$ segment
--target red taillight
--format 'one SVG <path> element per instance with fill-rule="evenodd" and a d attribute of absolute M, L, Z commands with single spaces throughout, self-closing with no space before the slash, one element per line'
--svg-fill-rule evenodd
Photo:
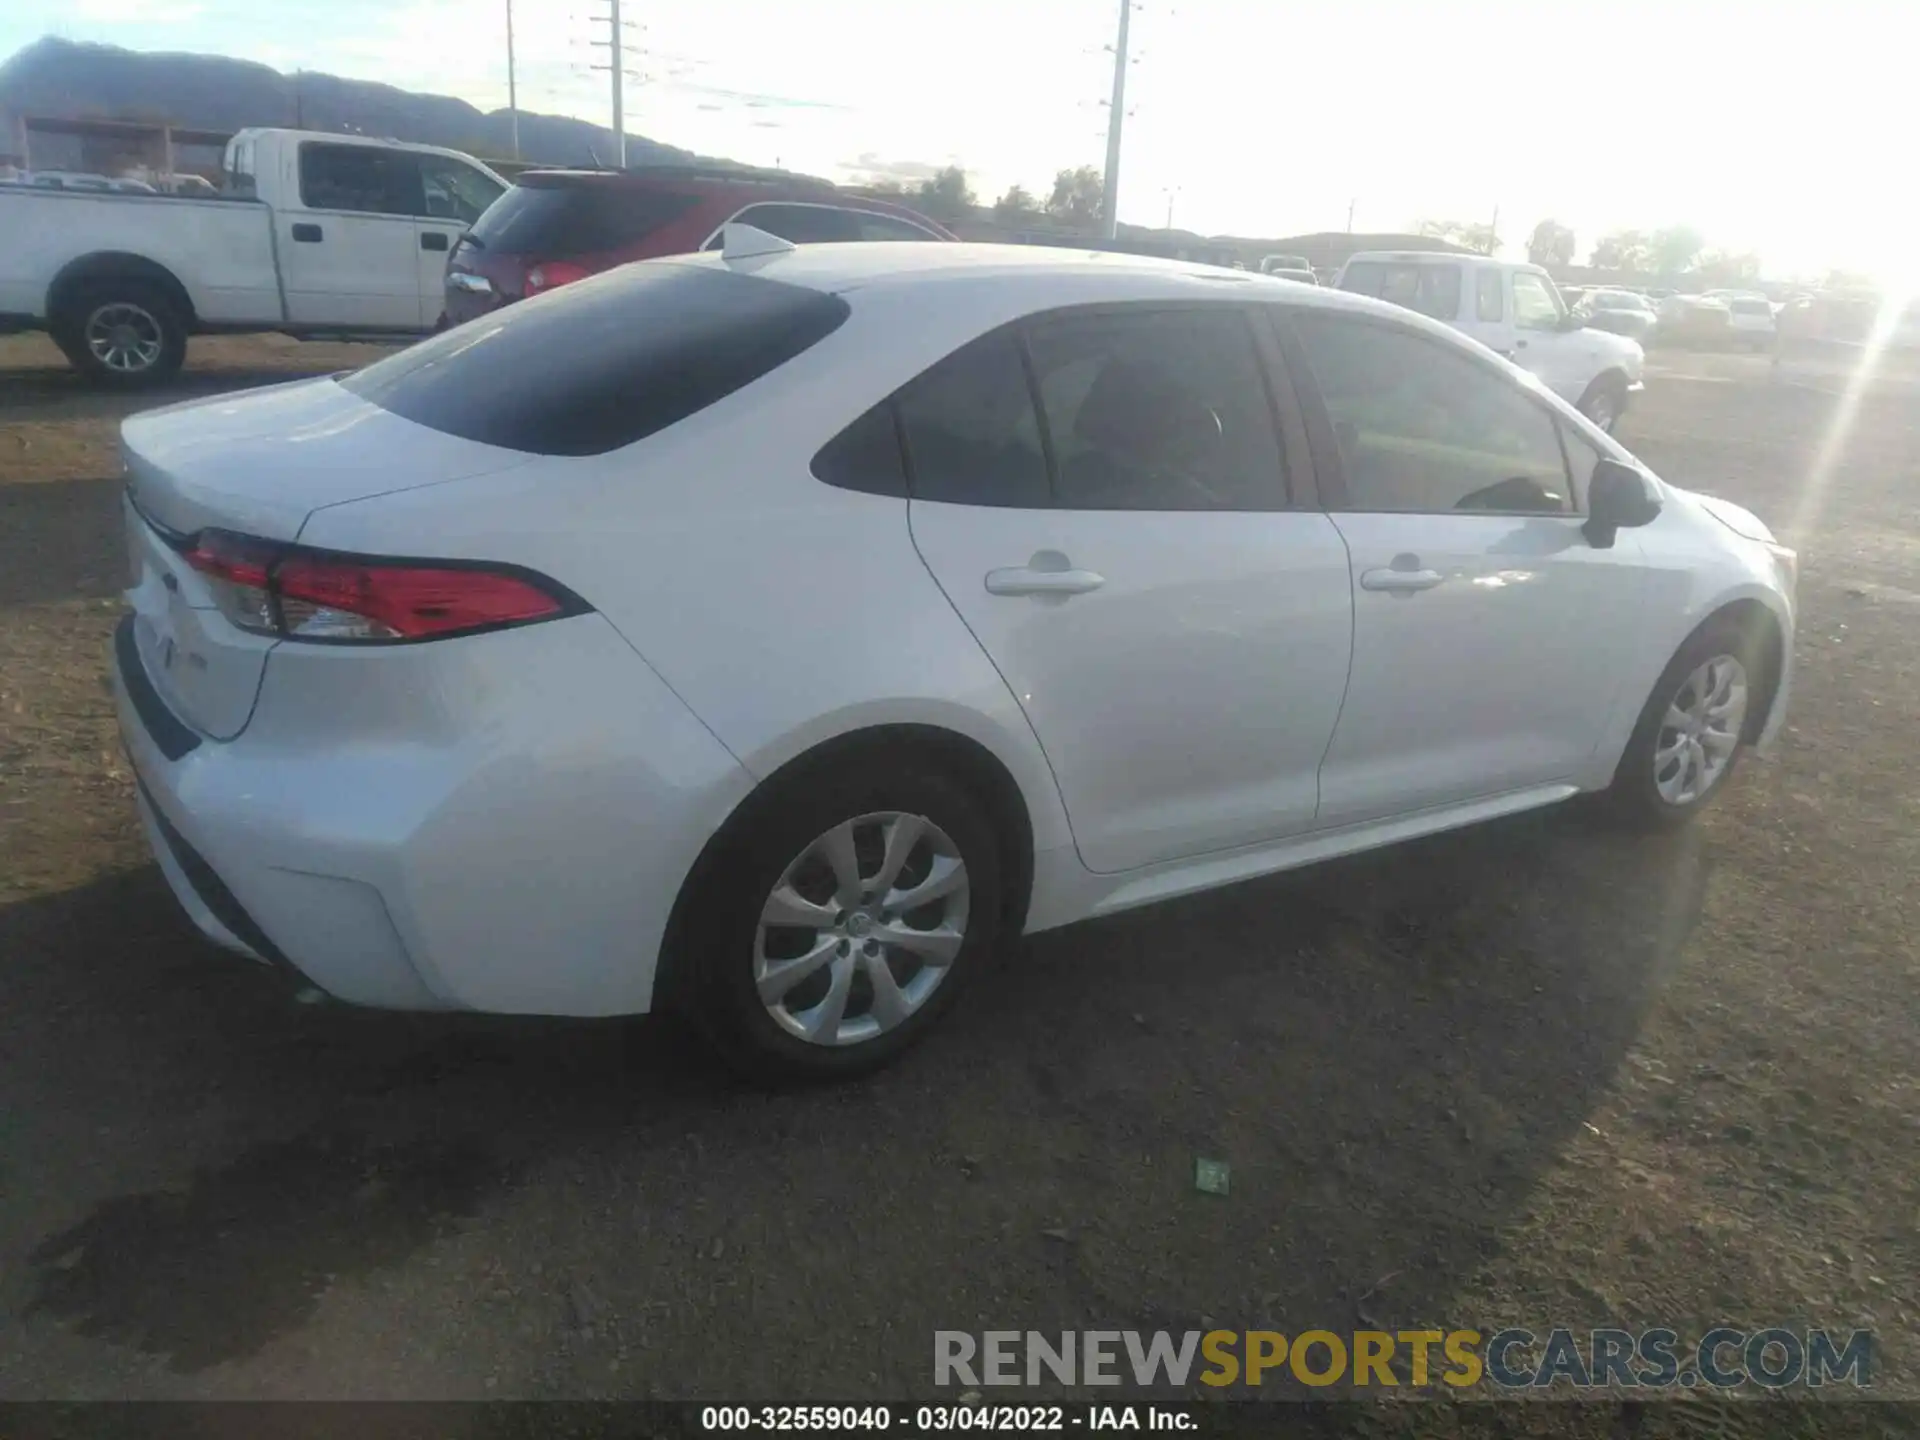
<path fill-rule="evenodd" d="M 571 262 L 561 261 L 546 261 L 532 266 L 527 272 L 525 286 L 526 292 L 529 296 L 547 291 L 588 277 L 592 272 L 585 267 Z"/>
<path fill-rule="evenodd" d="M 289 639 L 378 643 L 432 639 L 583 613 L 584 603 L 540 577 L 505 566 L 413 563 L 281 547 L 216 530 L 197 535 L 185 553 L 188 564 L 208 578 L 217 603 L 230 620 L 245 629 Z"/>
<path fill-rule="evenodd" d="M 565 613 L 566 606 L 548 591 L 516 575 L 483 568 L 431 568 L 295 555 L 281 562 L 273 575 L 287 634 L 330 635 L 336 638 L 416 639 L 552 618 Z"/>

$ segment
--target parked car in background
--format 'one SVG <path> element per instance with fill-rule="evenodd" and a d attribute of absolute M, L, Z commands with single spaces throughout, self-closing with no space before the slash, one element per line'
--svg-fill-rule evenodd
<path fill-rule="evenodd" d="M 1258 268 L 1261 273 L 1268 274 L 1304 271 L 1311 274 L 1314 269 L 1307 257 L 1296 254 L 1269 254 L 1261 258 Z"/>
<path fill-rule="evenodd" d="M 1596 287 L 1586 290 L 1579 300 L 1569 302 L 1589 327 L 1622 335 L 1644 344 L 1656 326 L 1658 317 L 1653 302 L 1637 292 L 1613 287 Z"/>
<path fill-rule="evenodd" d="M 1730 341 L 1737 346 L 1762 351 L 1771 348 L 1776 338 L 1778 310 L 1763 293 L 1748 291 L 1716 290 L 1706 292 L 1707 297 L 1722 302 L 1729 312 L 1728 327 Z"/>
<path fill-rule="evenodd" d="M 1275 278 L 1290 280 L 1309 285 L 1320 285 L 1320 280 L 1312 268 L 1297 269 L 1287 268 L 1270 270 L 1263 272 Z"/>
<path fill-rule="evenodd" d="M 1612 430 L 1634 394 L 1643 389 L 1644 351 L 1633 339 L 1588 328 L 1567 307 L 1546 271 L 1538 266 L 1480 256 L 1425 251 L 1381 252 L 1353 255 L 1335 278 L 1336 288 L 1387 300 L 1449 324 L 1537 375 L 1550 389 L 1575 404 L 1603 429 Z"/>
<path fill-rule="evenodd" d="M 1139 257 L 1011 246 L 789 245 L 738 226 L 721 252 L 628 265 L 494 316 L 482 341 L 455 330 L 351 373 L 159 410 L 124 422 L 126 535 L 135 567 L 111 672 L 140 815 L 168 885 L 207 936 L 348 1002 L 398 1008 L 612 1016 L 675 1005 L 744 1066 L 838 1076 L 879 1065 L 929 1031 L 968 983 L 994 984 L 993 953 L 1028 933 L 1594 793 L 1647 827 L 1688 822 L 1724 788 L 1742 750 L 1782 728 L 1794 636 L 1794 559 L 1747 510 L 1663 483 L 1575 411 L 1442 324 L 1357 296 Z"/>
<path fill-rule="evenodd" d="M 457 237 L 507 189 L 504 181 L 472 157 L 441 148 L 347 135 L 279 129 L 246 129 L 235 134 L 224 154 L 224 189 L 213 196 L 0 183 L 0 329 L 46 329 L 76 368 L 97 382 L 129 388 L 164 381 L 183 364 L 188 336 L 203 332 L 279 330 L 297 336 L 414 335 L 433 330 L 442 312 L 446 260 Z"/>
<path fill-rule="evenodd" d="M 1704 295 L 1672 295 L 1661 301 L 1657 313 L 1658 323 L 1651 338 L 1655 343 L 1693 348 L 1726 348 L 1732 344 L 1731 310 L 1724 302 Z"/>
<path fill-rule="evenodd" d="M 939 224 L 905 207 L 846 192 L 826 181 L 782 172 L 733 167 L 657 166 L 614 170 L 535 170 L 524 172 L 454 249 L 444 277 L 446 322 L 456 324 L 522 298 L 551 290 L 629 261 L 719 247 L 723 226 L 740 222 L 794 243 L 899 240 L 953 240 Z"/>

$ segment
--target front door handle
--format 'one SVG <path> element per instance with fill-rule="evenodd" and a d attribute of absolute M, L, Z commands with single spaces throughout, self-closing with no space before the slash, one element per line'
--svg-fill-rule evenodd
<path fill-rule="evenodd" d="M 423 232 L 420 237 L 420 247 L 424 250 L 445 252 L 448 248 L 448 236 L 442 232 Z"/>
<path fill-rule="evenodd" d="M 305 222 L 295 222 L 291 228 L 291 236 L 294 241 L 302 243 L 320 243 L 324 237 L 321 225 Z"/>
<path fill-rule="evenodd" d="M 985 588 L 990 594 L 1006 596 L 1071 596 L 1086 593 L 1099 588 L 1105 583 L 1104 577 L 1096 572 L 1071 567 L 1065 556 L 1053 551 L 1042 551 L 1033 556 L 1027 566 L 1000 568 L 988 572 L 985 578 Z"/>
<path fill-rule="evenodd" d="M 1360 578 L 1362 588 L 1371 591 L 1405 594 L 1413 593 L 1433 588 L 1443 583 L 1444 577 L 1440 572 L 1429 569 L 1403 569 L 1379 568 L 1363 572 Z"/>

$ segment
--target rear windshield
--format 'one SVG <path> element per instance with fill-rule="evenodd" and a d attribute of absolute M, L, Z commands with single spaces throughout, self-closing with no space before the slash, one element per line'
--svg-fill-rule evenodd
<path fill-rule="evenodd" d="M 689 212 L 701 202 L 698 196 L 656 189 L 593 182 L 560 185 L 516 184 L 492 204 L 470 230 L 488 251 L 553 259 L 594 254 L 624 248 L 644 240 L 651 232 Z"/>
<path fill-rule="evenodd" d="M 1340 280 L 1340 289 L 1386 300 L 1441 320 L 1453 321 L 1459 314 L 1462 283 L 1460 266 L 1441 263 L 1355 261 L 1347 266 Z"/>
<path fill-rule="evenodd" d="M 850 308 L 836 296 L 739 273 L 689 265 L 650 263 L 627 267 L 497 311 L 364 368 L 339 382 L 352 393 L 410 421 L 462 438 L 534 454 L 572 456 L 600 454 L 645 438 L 715 403 L 805 351 L 842 324 Z"/>
<path fill-rule="evenodd" d="M 1747 316 L 1770 316 L 1772 312 L 1770 304 L 1764 300 L 1744 299 L 1735 299 L 1730 302 L 1731 311 L 1735 314 Z"/>

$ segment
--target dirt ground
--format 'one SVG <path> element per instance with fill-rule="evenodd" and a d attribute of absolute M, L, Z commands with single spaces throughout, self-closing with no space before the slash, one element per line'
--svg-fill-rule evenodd
<path fill-rule="evenodd" d="M 38 338 L 0 340 L 0 1397 L 907 1397 L 929 1393 L 934 1329 L 1397 1328 L 1823 1326 L 1877 1331 L 1875 1392 L 1920 1398 L 1920 885 L 1914 722 L 1920 714 L 1920 396 L 1771 385 L 1762 360 L 1662 356 L 1622 437 L 1666 477 L 1749 504 L 1804 553 L 1791 727 L 1694 830 L 1655 841 L 1616 834 L 1577 808 L 1537 815 L 1033 939 L 904 1064 L 857 1086 L 768 1093 L 730 1084 L 669 1027 L 393 1016 L 294 1004 L 271 977 L 199 940 L 145 856 L 102 676 L 122 575 L 113 422 L 133 406 L 83 388 Z M 359 363 L 353 347 L 246 339 L 199 342 L 175 398 Z M 1195 1156 L 1231 1162 L 1228 1197 L 1195 1193 Z"/>

